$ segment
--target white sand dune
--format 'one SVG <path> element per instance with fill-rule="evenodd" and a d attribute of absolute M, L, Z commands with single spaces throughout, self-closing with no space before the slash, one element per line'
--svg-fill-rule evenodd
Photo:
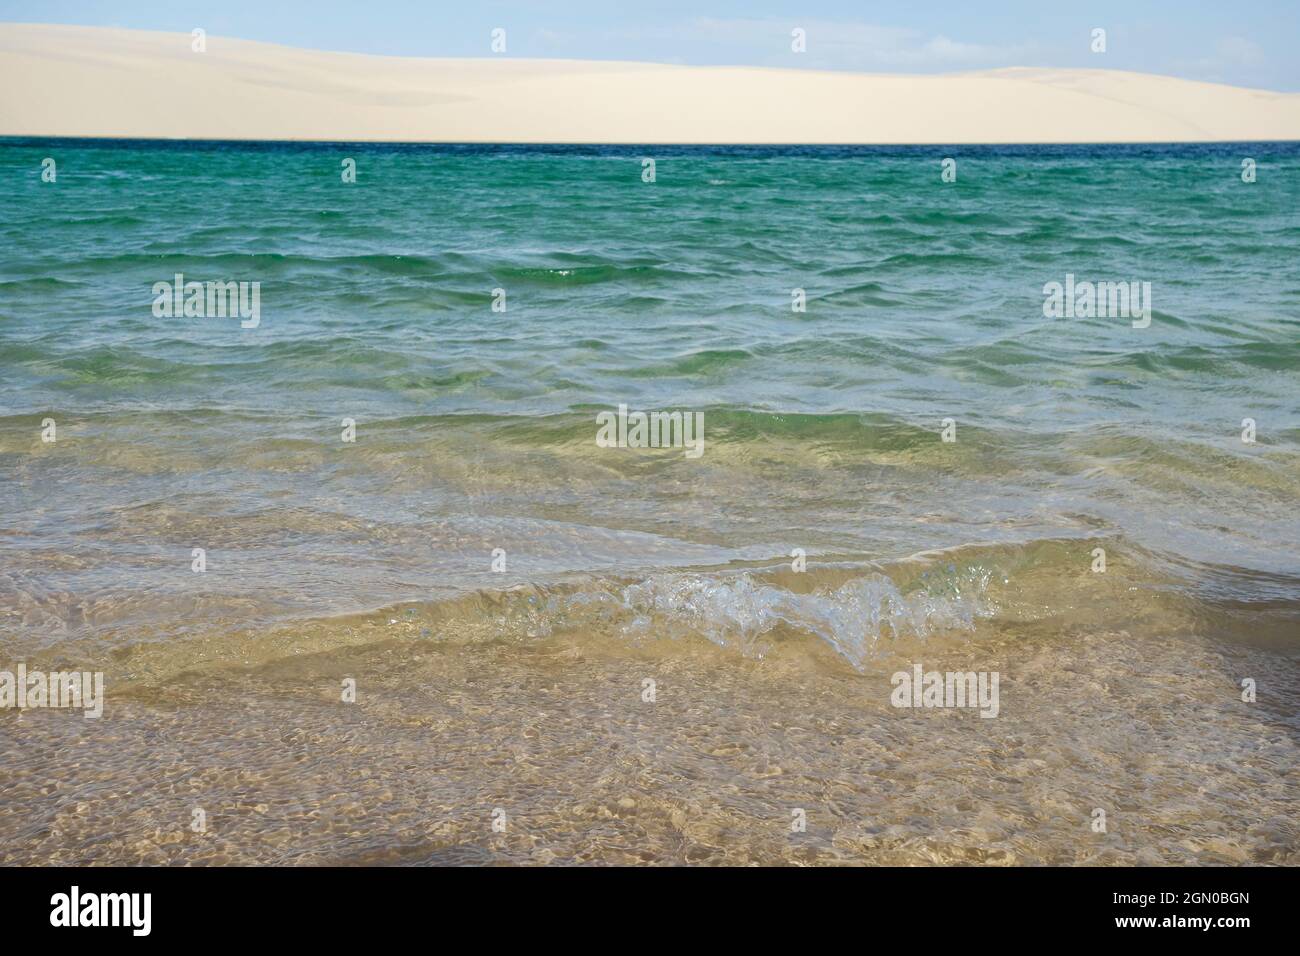
<path fill-rule="evenodd" d="M 206 139 L 600 143 L 1049 143 L 1300 139 L 1300 94 L 1267 92 L 1144 74 L 1103 70 L 1018 68 L 936 76 L 866 74 L 739 67 L 697 67 L 621 62 L 509 59 L 421 59 L 320 52 L 208 35 L 206 53 L 192 52 L 190 35 L 88 27 L 0 24 L 0 135 L 187 138 Z"/>

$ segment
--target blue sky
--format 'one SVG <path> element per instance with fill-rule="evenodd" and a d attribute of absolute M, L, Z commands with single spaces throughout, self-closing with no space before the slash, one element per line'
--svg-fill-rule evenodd
<path fill-rule="evenodd" d="M 199 25 L 211 33 L 312 48 L 414 56 L 486 56 L 493 27 L 506 28 L 508 55 L 930 73 L 1019 65 L 1126 69 L 1279 90 L 1300 91 L 1300 0 L 1137 0 L 1063 3 L 1056 0 L 859 0 L 855 2 L 720 2 L 701 0 L 571 2 L 467 0 L 222 0 L 218 3 L 177 0 L 0 0 L 0 20 L 118 26 L 186 32 Z M 1094 55 L 1089 49 L 1091 29 L 1107 29 L 1107 53 Z M 809 49 L 801 56 L 790 52 L 790 30 L 804 28 Z"/>

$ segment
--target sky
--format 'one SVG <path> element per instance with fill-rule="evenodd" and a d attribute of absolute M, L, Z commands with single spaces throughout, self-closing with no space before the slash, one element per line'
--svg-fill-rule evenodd
<path fill-rule="evenodd" d="M 1086 67 L 1130 70 L 1281 91 L 1300 91 L 1300 0 L 1100 0 L 1084 3 L 1059 0 L 848 0 L 785 2 L 696 0 L 567 2 L 560 0 L 212 0 L 0 0 L 0 21 L 77 24 L 188 32 L 199 26 L 209 33 L 309 48 L 404 56 L 455 57 L 491 56 L 491 31 L 504 28 L 507 56 L 644 61 L 701 65 L 742 65 L 879 72 L 938 73 L 1015 66 Z M 791 30 L 805 30 L 806 53 L 791 52 Z M 1106 52 L 1092 52 L 1092 30 L 1106 30 Z"/>

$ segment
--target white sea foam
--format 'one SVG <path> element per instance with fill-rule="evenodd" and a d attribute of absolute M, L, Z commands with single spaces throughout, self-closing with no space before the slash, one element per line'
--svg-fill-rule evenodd
<path fill-rule="evenodd" d="M 994 610 L 985 595 L 990 573 L 978 569 L 945 578 L 942 584 L 904 593 L 890 578 L 877 573 L 850 581 L 831 591 L 798 593 L 756 580 L 750 575 L 663 574 L 626 587 L 621 594 L 624 607 L 636 615 L 624 630 L 639 635 L 664 624 L 683 626 L 722 646 L 736 646 L 747 651 L 756 651 L 756 640 L 782 625 L 819 636 L 857 668 L 870 656 L 881 638 L 923 637 L 940 630 L 972 630 L 977 618 L 989 616 Z"/>

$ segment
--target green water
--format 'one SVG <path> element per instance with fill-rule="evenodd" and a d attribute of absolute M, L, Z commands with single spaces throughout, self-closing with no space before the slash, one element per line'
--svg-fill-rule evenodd
<path fill-rule="evenodd" d="M 944 574 L 999 578 L 1047 553 L 1063 573 L 1087 572 L 1100 542 L 1150 588 L 1200 602 L 1281 611 L 1289 629 L 1300 575 L 1295 507 L 1300 491 L 1300 148 L 1295 144 L 1123 147 L 684 149 L 213 145 L 7 140 L 0 148 L 6 194 L 0 283 L 0 623 L 21 648 L 313 617 L 512 586 L 615 580 L 620 589 L 659 576 L 658 612 L 689 612 L 697 572 L 725 591 L 699 628 L 762 628 L 772 600 L 733 593 L 721 570 L 788 564 L 796 548 L 817 568 L 842 561 L 877 573 L 925 550 L 961 548 L 971 558 Z M 599 447 L 596 415 L 619 408 L 703 414 L 703 451 Z M 259 282 L 258 322 L 246 329 L 238 317 L 155 315 L 155 284 L 184 279 Z M 1045 285 L 1077 281 L 1150 283 L 1146 316 L 1047 317 Z M 879 625 L 826 624 L 826 633 L 860 643 Z M 957 181 L 942 181 L 940 159 L 957 158 Z M 1257 160 L 1257 181 L 1242 182 L 1241 158 Z M 909 597 L 945 619 L 926 589 Z M 192 549 L 205 549 L 207 572 L 192 573 Z M 57 181 L 41 181 L 44 157 L 57 160 Z M 642 181 L 643 157 L 656 158 L 655 182 Z M 343 159 L 356 159 L 356 183 L 342 179 Z M 44 419 L 56 421 L 56 441 L 42 442 Z"/>
<path fill-rule="evenodd" d="M 1295 864 L 1300 642 L 1300 145 L 913 149 L 654 149 L 655 182 L 642 181 L 642 150 L 161 144 L 3 141 L 0 268 L 0 667 L 103 672 L 103 720 L 53 708 L 0 711 L 0 863 L 190 863 Z M 963 708 L 897 708 L 890 674 L 920 669 L 1000 675 L 997 719 Z M 1054 315 L 1051 283 L 1127 283 L 1142 308 L 1093 314 Z M 177 273 L 186 281 L 259 283 L 226 314 L 168 309 Z M 624 447 L 637 412 L 670 414 L 666 447 Z M 791 807 L 807 811 L 807 832 L 791 832 Z M 941 180 L 944 156 L 957 158 L 957 181 Z"/>

